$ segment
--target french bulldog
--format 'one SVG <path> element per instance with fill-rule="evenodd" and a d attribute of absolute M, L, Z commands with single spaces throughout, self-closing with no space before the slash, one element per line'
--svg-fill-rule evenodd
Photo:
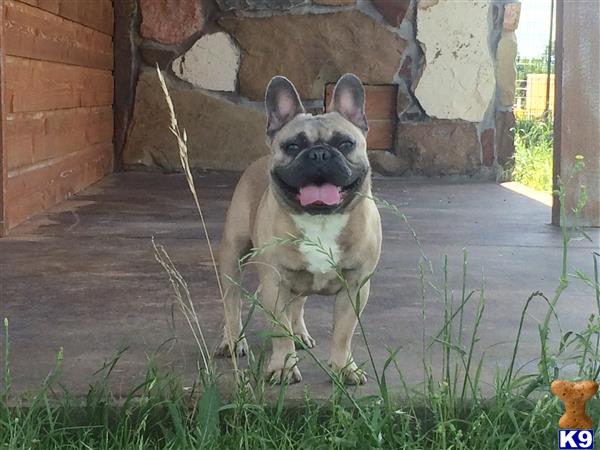
<path fill-rule="evenodd" d="M 273 77 L 266 90 L 267 139 L 271 154 L 256 161 L 245 171 L 236 187 L 227 213 L 223 237 L 219 248 L 218 262 L 224 294 L 225 322 L 223 339 L 217 350 L 218 354 L 244 356 L 249 349 L 242 333 L 241 300 L 241 258 L 254 248 L 252 263 L 258 270 L 261 305 L 273 321 L 272 353 L 267 369 L 267 376 L 274 382 L 301 382 L 292 332 L 308 349 L 316 345 L 304 321 L 304 306 L 308 295 L 335 295 L 333 330 L 329 366 L 349 384 L 364 384 L 367 376 L 352 359 L 351 342 L 359 317 L 369 297 L 370 277 L 379 261 L 381 245 L 381 227 L 379 211 L 371 197 L 371 174 L 366 145 L 367 125 L 364 88 L 359 78 L 352 74 L 345 74 L 337 81 L 327 113 L 317 115 L 306 114 L 294 84 L 282 76 Z"/>

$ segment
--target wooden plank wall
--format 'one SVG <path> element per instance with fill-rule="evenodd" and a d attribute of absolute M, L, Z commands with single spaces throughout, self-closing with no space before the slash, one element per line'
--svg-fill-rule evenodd
<path fill-rule="evenodd" d="M 6 172 L 4 205 L 5 231 L 100 179 L 113 169 L 113 48 L 112 44 L 113 24 L 112 0 L 4 0 L 2 40 L 3 140 L 4 158 L 2 164 Z"/>

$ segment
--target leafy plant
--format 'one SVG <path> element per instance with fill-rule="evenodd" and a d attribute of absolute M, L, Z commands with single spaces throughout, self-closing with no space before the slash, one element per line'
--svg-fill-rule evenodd
<path fill-rule="evenodd" d="M 539 191 L 551 193 L 553 188 L 552 184 L 553 172 L 553 124 L 550 116 L 540 119 L 518 119 L 515 128 L 515 152 L 512 173 L 512 179 Z"/>

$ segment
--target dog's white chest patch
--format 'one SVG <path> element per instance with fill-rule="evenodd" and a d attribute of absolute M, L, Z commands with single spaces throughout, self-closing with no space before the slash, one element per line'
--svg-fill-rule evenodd
<path fill-rule="evenodd" d="M 332 271 L 330 257 L 322 251 L 324 250 L 332 255 L 335 262 L 338 262 L 341 252 L 337 239 L 348 222 L 348 214 L 315 215 L 305 214 L 292 216 L 293 220 L 304 236 L 309 242 L 302 242 L 299 247 L 307 262 L 309 271 L 313 273 L 324 273 Z"/>

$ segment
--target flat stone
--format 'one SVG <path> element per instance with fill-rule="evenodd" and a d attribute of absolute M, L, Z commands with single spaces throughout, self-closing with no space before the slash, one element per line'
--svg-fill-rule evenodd
<path fill-rule="evenodd" d="M 518 48 L 516 35 L 514 31 L 503 31 L 496 52 L 496 75 L 498 95 L 498 99 L 501 105 L 505 107 L 509 107 L 513 105 L 515 100 L 515 90 L 517 74 L 515 63 L 517 56 Z"/>
<path fill-rule="evenodd" d="M 266 120 L 263 113 L 250 108 L 219 99 L 198 90 L 183 89 L 170 86 L 169 91 L 173 101 L 180 128 L 185 128 L 187 133 L 190 165 L 195 168 L 241 170 L 268 151 L 265 141 Z M 149 71 L 141 73 L 138 81 L 133 119 L 123 156 L 125 166 L 139 166 L 156 167 L 171 171 L 181 169 L 178 150 L 175 139 L 169 130 L 170 121 L 165 99 L 156 74 Z"/>
<path fill-rule="evenodd" d="M 405 161 L 410 171 L 414 174 L 430 176 L 447 175 L 471 175 L 477 173 L 481 167 L 480 146 L 475 125 L 463 121 L 431 120 L 426 122 L 399 124 L 397 130 L 397 138 L 395 152 L 396 156 Z"/>
<path fill-rule="evenodd" d="M 235 91 L 237 76 L 240 60 L 240 52 L 236 44 L 228 34 L 223 32 L 218 32 L 213 34 L 205 35 L 198 40 L 185 54 L 173 61 L 172 70 L 178 77 L 193 84 L 194 86 L 217 91 Z"/>
<path fill-rule="evenodd" d="M 247 6 L 244 0 L 216 0 L 217 4 L 222 11 L 230 11 L 238 9 L 245 9 Z"/>
<path fill-rule="evenodd" d="M 496 131 L 495 136 L 496 156 L 498 164 L 504 167 L 512 160 L 515 151 L 514 140 L 515 117 L 513 111 L 496 111 L 495 123 Z"/>
<path fill-rule="evenodd" d="M 500 13 L 500 11 L 504 11 L 503 5 L 500 5 L 496 4 L 492 6 L 492 17 L 495 31 L 503 27 L 502 26 L 503 14 Z"/>
<path fill-rule="evenodd" d="M 393 1 L 387 0 L 372 0 L 373 5 L 389 24 L 395 27 L 399 27 L 407 12 L 410 5 L 410 0 L 397 0 Z"/>
<path fill-rule="evenodd" d="M 481 135 L 482 161 L 483 165 L 489 167 L 493 166 L 495 158 L 494 153 L 494 149 L 495 141 L 494 143 L 495 130 L 492 128 L 488 128 L 483 131 Z"/>
<path fill-rule="evenodd" d="M 308 0 L 246 0 L 250 10 L 285 10 L 297 6 L 308 3 Z"/>
<path fill-rule="evenodd" d="M 313 0 L 313 3 L 317 5 L 332 6 L 352 6 L 356 4 L 356 0 Z"/>
<path fill-rule="evenodd" d="M 518 28 L 520 16 L 521 8 L 521 2 L 514 2 L 512 3 L 508 3 L 504 5 L 504 13 L 503 26 L 504 30 L 510 31 L 514 31 Z"/>
<path fill-rule="evenodd" d="M 220 19 L 219 24 L 232 34 L 242 49 L 242 56 L 239 77 L 239 90 L 242 95 L 254 100 L 263 99 L 266 86 L 273 75 L 283 75 L 292 80 L 303 99 L 323 99 L 324 82 L 336 82 L 338 77 L 347 72 L 356 73 L 364 83 L 385 84 L 392 82 L 401 62 L 406 42 L 379 22 L 358 11 L 342 11 L 337 13 L 313 15 L 287 15 L 262 18 L 234 18 Z M 327 75 L 327 80 L 318 78 Z"/>
<path fill-rule="evenodd" d="M 399 85 L 396 102 L 396 112 L 399 117 L 407 110 L 413 105 L 413 101 L 409 92 L 405 84 Z"/>
<path fill-rule="evenodd" d="M 203 11 L 199 0 L 140 0 L 140 4 L 142 16 L 142 22 L 140 28 L 140 33 L 142 37 L 166 44 L 176 44 L 180 43 L 194 34 L 202 30 L 204 23 Z"/>
<path fill-rule="evenodd" d="M 166 47 L 154 45 L 145 45 L 140 46 L 140 53 L 143 61 L 154 68 L 157 64 L 163 70 L 169 67 L 174 59 L 179 55 L 175 48 L 171 47 Z"/>
<path fill-rule="evenodd" d="M 115 169 L 119 170 L 121 165 L 121 155 L 126 138 L 126 134 L 133 111 L 135 88 L 139 63 L 135 56 L 137 52 L 136 35 L 136 24 L 138 13 L 138 4 L 136 0 L 120 0 L 114 4 L 114 16 L 115 32 L 113 37 L 115 62 L 114 67 L 114 125 Z"/>
<path fill-rule="evenodd" d="M 396 112 L 397 116 L 400 121 L 422 121 L 425 117 L 425 115 L 420 107 L 415 101 L 413 96 L 409 91 L 409 89 L 405 82 L 401 82 L 398 86 L 398 91 L 396 101 Z"/>
<path fill-rule="evenodd" d="M 398 157 L 393 152 L 382 150 L 377 150 L 373 151 L 369 151 L 368 154 L 369 160 L 371 167 L 375 172 L 385 176 L 400 176 L 406 174 L 410 167 L 407 159 Z"/>
<path fill-rule="evenodd" d="M 219 7 L 222 11 L 233 11 L 237 10 L 241 11 L 264 10 L 285 10 L 304 4 L 308 3 L 308 0 L 216 0 Z"/>
<path fill-rule="evenodd" d="M 418 0 L 418 1 L 417 5 L 418 9 L 424 10 L 429 8 L 438 4 L 439 0 Z"/>
<path fill-rule="evenodd" d="M 411 55 L 406 55 L 398 72 L 398 76 L 404 80 L 411 82 L 413 78 L 413 74 L 415 71 L 415 64 L 413 64 L 413 60 Z"/>
<path fill-rule="evenodd" d="M 488 20 L 490 4 L 488 1 L 470 1 L 454 2 L 446 1 L 419 11 L 417 18 L 417 39 L 424 47 L 426 64 L 415 92 L 417 98 L 428 115 L 434 117 L 444 119 L 460 119 L 473 122 L 481 121 L 494 96 L 495 88 L 494 63 L 488 47 L 488 38 L 491 25 Z"/>

